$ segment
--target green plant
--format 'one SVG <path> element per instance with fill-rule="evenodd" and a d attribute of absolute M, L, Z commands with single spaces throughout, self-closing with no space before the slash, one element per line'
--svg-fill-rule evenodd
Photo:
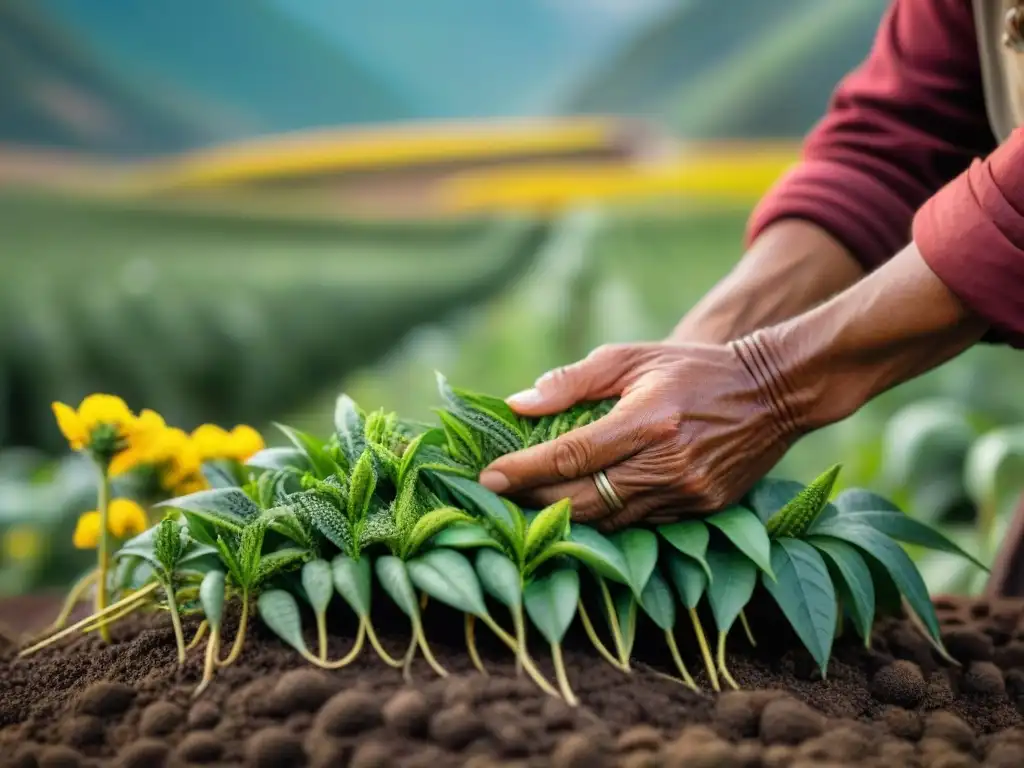
<path fill-rule="evenodd" d="M 766 477 L 738 504 L 707 517 L 650 528 L 639 526 L 608 535 L 572 521 L 568 499 L 541 510 L 525 510 L 476 483 L 477 472 L 495 457 L 563 434 L 613 409 L 614 400 L 583 404 L 555 417 L 520 418 L 499 399 L 455 389 L 437 377 L 444 403 L 437 426 L 406 421 L 383 411 L 365 413 L 345 395 L 336 404 L 334 434 L 326 441 L 282 426 L 293 446 L 263 450 L 250 459 L 238 486 L 225 474 L 213 488 L 165 502 L 173 516 L 120 549 L 116 557 L 125 563 L 117 591 L 128 595 L 64 633 L 107 625 L 130 612 L 146 607 L 170 610 L 182 654 L 186 650 L 175 612 L 203 615 L 210 632 L 200 691 L 208 685 L 215 669 L 236 660 L 244 643 L 249 601 L 255 597 L 261 619 L 311 664 L 332 669 L 352 662 L 368 638 L 381 659 L 407 674 L 417 651 L 439 675 L 447 674 L 430 651 L 421 614 L 434 601 L 463 613 L 467 650 L 477 669 L 486 672 L 475 644 L 475 626 L 482 623 L 515 654 L 518 668 L 549 693 L 576 702 L 562 658 L 561 642 L 577 616 L 598 653 L 628 674 L 635 640 L 649 622 L 663 635 L 682 684 L 697 688 L 677 641 L 679 608 L 686 610 L 711 687 L 738 686 L 727 668 L 727 638 L 738 621 L 751 644 L 755 641 L 744 612 L 752 600 L 770 597 L 825 674 L 837 631 L 848 622 L 867 645 L 876 614 L 906 604 L 936 648 L 943 653 L 936 617 L 919 572 L 897 541 L 964 555 L 955 544 L 870 491 L 848 489 L 829 501 L 839 468 L 834 466 L 808 485 Z M 374 581 L 411 622 L 411 641 L 403 659 L 394 659 L 380 646 L 369 615 Z M 352 649 L 342 659 L 327 661 L 326 617 L 335 591 L 359 619 Z M 233 599 L 240 601 L 241 624 L 227 659 L 217 658 L 223 605 Z M 528 651 L 531 626 L 550 647 L 557 685 L 545 680 Z M 300 599 L 311 607 L 317 631 L 318 652 L 309 651 L 303 632 Z M 608 627 L 611 648 L 594 627 L 587 604 L 597 605 Z M 713 654 L 699 613 L 706 604 L 718 632 Z M 500 623 L 506 613 L 511 632 Z"/>

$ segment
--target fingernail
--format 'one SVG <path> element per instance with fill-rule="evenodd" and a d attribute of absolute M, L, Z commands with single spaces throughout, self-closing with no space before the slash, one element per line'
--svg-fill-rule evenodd
<path fill-rule="evenodd" d="M 508 478 L 503 473 L 493 470 L 486 470 L 479 476 L 479 483 L 495 493 L 500 493 L 506 490 L 510 485 Z"/>
<path fill-rule="evenodd" d="M 532 388 L 514 394 L 506 398 L 506 402 L 513 407 L 517 406 L 526 407 L 538 405 L 543 401 L 543 396 L 539 390 Z"/>

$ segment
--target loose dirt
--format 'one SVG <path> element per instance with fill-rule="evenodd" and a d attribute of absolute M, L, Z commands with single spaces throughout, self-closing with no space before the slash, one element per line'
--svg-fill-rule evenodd
<path fill-rule="evenodd" d="M 665 767 L 806 768 L 821 766 L 1020 767 L 1024 756 L 1024 601 L 977 602 L 938 600 L 946 647 L 962 664 L 956 668 L 942 661 L 907 619 L 880 621 L 870 651 L 851 637 L 840 638 L 825 680 L 807 654 L 768 617 L 752 617 L 758 646 L 752 649 L 739 631 L 731 639 L 731 671 L 744 690 L 720 694 L 696 693 L 663 676 L 674 671 L 654 631 L 628 675 L 609 667 L 580 637 L 570 636 L 565 653 L 570 680 L 582 703 L 577 709 L 544 695 L 530 681 L 516 678 L 511 656 L 481 637 L 488 677 L 474 672 L 465 653 L 459 617 L 439 606 L 429 606 L 427 631 L 437 657 L 451 674 L 442 680 L 417 661 L 411 686 L 369 650 L 345 669 L 326 673 L 310 667 L 255 620 L 240 662 L 222 671 L 197 701 L 190 696 L 201 674 L 201 648 L 192 652 L 184 668 L 176 666 L 173 638 L 165 617 L 142 618 L 116 628 L 114 645 L 103 646 L 91 635 L 20 661 L 9 648 L 0 655 L 0 765 L 46 768 L 107 765 L 146 768 L 195 765 L 403 767 L 445 768 L 449 766 Z M 387 648 L 396 656 L 405 649 L 407 629 L 398 617 L 381 611 L 375 622 Z M 330 659 L 346 653 L 353 627 L 342 617 L 332 628 Z M 554 678 L 539 641 L 530 646 L 550 680 Z M 694 661 L 690 669 L 705 688 L 708 682 Z"/>

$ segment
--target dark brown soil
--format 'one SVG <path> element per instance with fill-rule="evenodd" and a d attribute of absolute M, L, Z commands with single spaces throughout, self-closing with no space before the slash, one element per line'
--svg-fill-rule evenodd
<path fill-rule="evenodd" d="M 417 661 L 414 685 L 404 685 L 400 673 L 383 665 L 368 648 L 351 666 L 335 672 L 316 671 L 254 621 L 241 661 L 222 671 L 200 700 L 190 697 L 201 672 L 201 650 L 192 652 L 184 668 L 177 668 L 172 635 L 164 617 L 141 619 L 117 629 L 113 646 L 104 647 L 91 635 L 18 662 L 9 649 L 0 656 L 0 765 L 35 767 L 118 765 L 142 768 L 192 765 L 473 767 L 505 765 L 573 767 L 628 766 L 771 768 L 823 766 L 1020 767 L 1024 755 L 1024 601 L 964 602 L 937 600 L 949 650 L 964 663 L 958 668 L 943 664 L 907 620 L 880 622 L 870 651 L 846 637 L 838 643 L 826 680 L 792 639 L 754 621 L 760 646 L 751 650 L 738 631 L 733 643 L 731 670 L 744 689 L 719 695 L 694 693 L 659 674 L 673 671 L 657 642 L 639 650 L 632 674 L 616 672 L 575 637 L 567 642 L 566 661 L 581 707 L 573 709 L 515 677 L 511 657 L 480 638 L 490 676 L 474 673 L 464 651 L 457 615 L 432 605 L 427 612 L 434 651 L 452 675 L 442 680 Z M 391 652 L 399 655 L 407 642 L 403 625 L 395 616 L 381 615 L 378 629 Z M 341 618 L 332 635 L 331 658 L 346 652 L 352 629 Z M 533 642 L 534 655 L 541 658 L 541 642 Z"/>

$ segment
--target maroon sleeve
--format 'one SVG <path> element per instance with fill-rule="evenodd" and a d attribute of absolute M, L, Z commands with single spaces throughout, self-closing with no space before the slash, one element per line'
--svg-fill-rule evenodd
<path fill-rule="evenodd" d="M 973 158 L 988 154 L 996 145 L 985 110 L 971 0 L 895 0 L 884 17 L 869 57 L 837 86 L 827 113 L 805 140 L 801 162 L 778 182 L 756 208 L 747 226 L 750 240 L 775 220 L 791 218 L 810 220 L 830 232 L 869 269 L 879 266 L 909 242 L 914 213 L 928 198 L 968 166 Z"/>
<path fill-rule="evenodd" d="M 969 307 L 991 323 L 999 338 L 1018 348 L 1024 348 L 1024 132 L 1023 128 L 1015 131 L 1005 144 L 983 161 L 975 160 L 968 169 L 927 202 L 916 215 L 913 224 L 913 238 L 927 264 L 946 285 Z"/>

